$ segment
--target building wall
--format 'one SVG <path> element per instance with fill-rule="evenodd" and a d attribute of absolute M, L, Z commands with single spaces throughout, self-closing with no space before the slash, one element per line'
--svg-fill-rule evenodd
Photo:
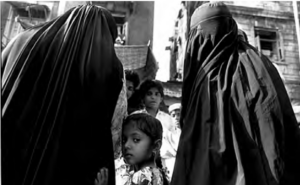
<path fill-rule="evenodd" d="M 292 1 L 225 1 L 223 2 L 227 5 L 231 5 L 248 7 L 257 8 L 261 8 L 265 10 L 270 10 L 284 13 L 285 12 L 293 12 Z"/>
<path fill-rule="evenodd" d="M 86 4 L 86 1 L 67 1 L 60 3 L 60 5 L 58 6 L 63 6 L 64 7 L 64 11 L 62 12 L 58 12 L 61 14 L 62 14 L 66 12 L 72 8 L 77 6 Z"/>
<path fill-rule="evenodd" d="M 5 2 L 0 2 L 1 4 L 1 36 L 2 40 L 1 40 L 4 46 L 7 45 L 10 40 L 20 33 L 24 31 L 24 30 L 21 25 L 20 22 L 16 21 L 16 17 L 18 16 L 20 20 L 24 23 L 28 23 L 28 25 L 36 25 L 41 24 L 56 17 L 57 15 L 57 11 L 59 3 L 58 1 L 37 1 L 33 3 L 30 4 L 34 4 L 45 5 L 49 8 L 50 12 L 50 14 L 47 19 L 42 18 L 38 18 L 20 17 L 17 12 L 9 3 Z"/>
<path fill-rule="evenodd" d="M 153 52 L 159 65 L 159 69 L 157 73 L 156 79 L 165 82 L 170 79 L 170 59 L 171 57 L 170 50 L 166 50 L 166 47 L 168 47 L 173 43 L 168 39 L 174 35 L 174 29 L 176 20 L 181 3 L 179 0 L 172 0 L 172 4 L 170 1 L 160 1 L 155 1 L 154 19 L 153 48 Z"/>
<path fill-rule="evenodd" d="M 0 2 L 1 10 L 1 37 L 2 39 L 5 27 L 8 17 L 8 16 L 10 9 L 10 5 L 7 3 L 2 1 Z"/>
<path fill-rule="evenodd" d="M 58 8 L 61 1 L 37 1 L 36 3 L 41 5 L 45 5 L 49 8 L 50 12 L 48 16 L 47 21 L 51 20 L 57 17 L 58 15 Z"/>
<path fill-rule="evenodd" d="M 245 1 L 225 1 L 232 13 L 234 18 L 238 24 L 239 28 L 243 30 L 247 34 L 249 42 L 251 45 L 255 46 L 254 26 L 258 27 L 273 28 L 278 29 L 282 36 L 283 43 L 284 47 L 284 52 L 285 60 L 280 62 L 276 61 L 272 61 L 282 75 L 284 79 L 285 85 L 291 100 L 295 100 L 300 101 L 300 63 L 299 58 L 298 45 L 295 22 L 292 3 L 291 1 L 278 1 L 274 2 L 268 1 L 251 2 Z"/>
<path fill-rule="evenodd" d="M 148 44 L 149 40 L 152 42 L 153 38 L 154 8 L 154 1 L 135 1 L 134 4 L 134 8 L 132 13 L 128 16 L 127 21 L 128 23 L 127 28 L 128 26 L 127 35 L 127 41 L 126 45 L 144 45 Z M 65 12 L 74 7 L 80 5 L 86 4 L 86 1 L 66 1 L 65 4 L 61 4 L 60 6 L 64 6 L 64 12 Z"/>
<path fill-rule="evenodd" d="M 128 18 L 128 37 L 127 44 L 130 45 L 146 45 L 150 39 L 151 43 L 152 43 L 153 39 L 153 35 L 154 15 L 154 1 L 136 1 L 135 4 L 133 12 Z"/>
<path fill-rule="evenodd" d="M 181 98 L 177 98 L 166 96 L 164 98 L 164 102 L 167 107 L 169 107 L 169 106 L 174 104 L 177 103 L 181 103 Z"/>
<path fill-rule="evenodd" d="M 1 40 L 4 46 L 6 46 L 10 41 L 12 39 L 16 36 L 21 32 L 23 31 L 23 29 L 19 23 L 15 21 L 16 16 L 18 16 L 16 12 L 12 7 L 11 5 L 7 3 L 8 5 L 7 7 L 9 11 L 8 10 L 8 14 L 5 20 L 3 20 L 7 23 L 3 23 L 6 25 L 1 29 L 3 29 L 2 36 L 2 40 Z M 2 21 L 2 18 L 1 19 Z"/>

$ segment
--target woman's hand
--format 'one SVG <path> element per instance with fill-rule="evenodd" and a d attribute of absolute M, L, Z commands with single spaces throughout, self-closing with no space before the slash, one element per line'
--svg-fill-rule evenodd
<path fill-rule="evenodd" d="M 108 169 L 106 168 L 102 168 L 97 174 L 97 178 L 95 180 L 94 185 L 107 185 L 108 183 Z"/>

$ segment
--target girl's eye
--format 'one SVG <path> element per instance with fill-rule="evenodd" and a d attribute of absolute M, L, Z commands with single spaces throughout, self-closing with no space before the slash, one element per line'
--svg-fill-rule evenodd
<path fill-rule="evenodd" d="M 132 140 L 136 143 L 140 141 L 140 139 L 133 138 L 135 139 Z"/>

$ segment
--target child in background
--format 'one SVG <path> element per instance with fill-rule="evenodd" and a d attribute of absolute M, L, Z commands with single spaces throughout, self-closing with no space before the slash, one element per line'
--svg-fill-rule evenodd
<path fill-rule="evenodd" d="M 146 113 L 133 113 L 132 115 L 128 116 L 123 124 L 122 135 L 122 151 L 124 158 L 125 164 L 122 165 L 116 168 L 116 184 L 119 185 L 169 185 L 168 180 L 166 175 L 162 167 L 160 155 L 160 150 L 162 142 L 162 135 L 163 129 L 160 121 L 150 115 Z M 107 181 L 108 173 L 107 169 L 101 169 L 97 176 L 97 178 L 95 181 L 95 185 L 107 185 Z"/>
<path fill-rule="evenodd" d="M 145 106 L 145 110 L 151 115 L 157 119 L 162 123 L 163 129 L 163 137 L 161 151 L 161 155 L 163 167 L 168 169 L 169 174 L 168 172 L 168 177 L 171 179 L 173 168 L 175 161 L 176 155 L 176 151 L 172 145 L 172 140 L 169 140 L 173 137 L 174 133 L 176 136 L 176 128 L 170 115 L 160 110 L 160 105 L 163 101 L 164 97 L 164 89 L 161 82 L 160 82 L 156 80 L 145 80 L 141 85 L 139 91 L 140 89 L 140 94 L 142 102 Z"/>
<path fill-rule="evenodd" d="M 177 152 L 179 142 L 181 133 L 180 121 L 181 105 L 180 103 L 174 103 L 176 104 L 172 104 L 169 108 L 169 111 L 173 121 L 174 129 L 172 132 L 168 132 L 165 137 L 166 137 L 164 144 L 165 145 L 167 144 L 171 147 L 167 149 L 170 151 L 168 153 L 170 154 L 165 157 L 164 158 L 165 165 L 167 168 L 169 172 L 168 175 L 170 179 L 172 178 Z"/>
<path fill-rule="evenodd" d="M 139 97 L 137 91 L 137 87 L 139 86 L 140 82 L 139 76 L 138 73 L 132 70 L 127 70 L 125 71 L 126 77 L 127 97 L 128 105 L 128 114 L 130 114 L 135 111 L 138 110 L 139 110 L 140 106 L 139 101 Z"/>
<path fill-rule="evenodd" d="M 143 82 L 140 86 L 140 87 L 139 91 L 142 103 L 144 106 L 146 111 L 151 115 L 160 121 L 163 127 L 164 131 L 163 135 L 165 135 L 167 131 L 173 131 L 174 129 L 173 123 L 172 119 L 170 115 L 160 110 L 160 105 L 163 101 L 164 97 L 164 90 L 161 82 L 160 82 L 156 80 L 150 80 L 148 79 Z"/>
<path fill-rule="evenodd" d="M 126 79 L 127 95 L 127 96 L 128 101 L 132 96 L 136 90 L 140 83 L 140 80 L 138 75 L 135 71 L 131 70 L 125 70 Z"/>
<path fill-rule="evenodd" d="M 170 104 L 169 111 L 170 115 L 172 118 L 174 126 L 177 129 L 181 129 L 180 122 L 181 108 L 181 104 L 179 103 L 175 103 L 171 105 Z"/>

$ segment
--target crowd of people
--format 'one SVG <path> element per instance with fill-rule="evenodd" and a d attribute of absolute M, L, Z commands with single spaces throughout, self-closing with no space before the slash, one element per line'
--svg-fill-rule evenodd
<path fill-rule="evenodd" d="M 270 61 L 247 42 L 247 36 L 238 27 L 226 5 L 221 2 L 211 2 L 202 5 L 196 9 L 191 18 L 189 36 L 185 53 L 182 96 L 181 102 L 170 105 L 167 113 L 159 109 L 164 100 L 164 88 L 158 80 L 148 79 L 141 82 L 137 73 L 131 70 L 125 70 L 115 53 L 114 46 L 117 36 L 117 27 L 110 12 L 100 6 L 86 5 L 76 7 L 50 22 L 26 30 L 8 44 L 2 54 L 1 76 L 2 80 L 2 184 L 20 185 L 63 185 L 67 184 L 78 185 L 240 185 L 258 184 L 263 185 L 300 185 L 300 132 L 284 85 L 277 71 Z"/>
<path fill-rule="evenodd" d="M 139 77 L 137 73 L 131 70 L 126 70 L 125 72 L 127 92 L 127 100 L 128 104 L 127 113 L 128 116 L 124 122 L 121 122 L 123 132 L 119 134 L 120 139 L 114 141 L 125 142 L 125 143 L 118 145 L 121 150 L 122 147 L 122 155 L 115 155 L 116 181 L 117 184 L 123 184 L 137 178 L 139 183 L 135 182 L 136 184 L 140 184 L 142 180 L 146 180 L 135 177 L 137 173 L 140 176 L 149 176 L 148 181 L 151 181 L 151 174 L 158 168 L 151 168 L 145 171 L 145 169 L 140 170 L 139 163 L 145 163 L 145 161 L 153 161 L 151 162 L 156 165 L 150 165 L 153 167 L 158 166 L 161 173 L 163 178 L 161 182 L 169 182 L 171 178 L 175 162 L 176 154 L 180 136 L 181 133 L 179 124 L 180 112 L 180 104 L 176 103 L 169 107 L 169 114 L 160 110 L 160 107 L 164 97 L 164 89 L 160 81 L 147 79 L 141 84 L 139 84 Z M 142 131 L 144 136 L 146 135 L 152 140 L 160 134 L 160 137 L 151 142 L 159 142 L 158 146 L 153 148 L 157 150 L 152 151 L 153 155 L 149 155 L 141 161 L 140 157 L 147 155 L 144 153 L 139 151 L 131 150 L 131 146 L 133 148 L 137 147 L 144 148 L 138 144 L 141 137 L 133 137 L 133 143 L 136 143 L 136 146 L 132 145 L 126 145 L 123 135 L 125 130 L 124 125 L 125 123 L 129 122 L 131 117 L 140 117 L 139 122 L 146 122 L 143 124 L 149 124 L 149 127 L 136 126 Z M 162 130 L 152 130 L 150 126 L 155 124 L 155 123 L 147 119 L 143 120 L 146 114 L 155 118 L 161 126 Z M 136 172 L 130 175 L 130 170 L 134 170 Z M 138 165 L 136 162 L 130 163 L 131 161 L 139 160 Z M 143 152 L 150 152 L 152 149 L 147 150 Z M 130 154 L 126 157 L 127 150 Z M 153 129 L 159 129 L 161 128 L 153 127 Z M 151 132 L 158 132 L 159 134 L 155 134 Z M 102 182 L 99 178 L 97 182 Z M 115 151 L 119 151 L 116 148 Z M 152 146 L 147 146 L 151 148 Z"/>

